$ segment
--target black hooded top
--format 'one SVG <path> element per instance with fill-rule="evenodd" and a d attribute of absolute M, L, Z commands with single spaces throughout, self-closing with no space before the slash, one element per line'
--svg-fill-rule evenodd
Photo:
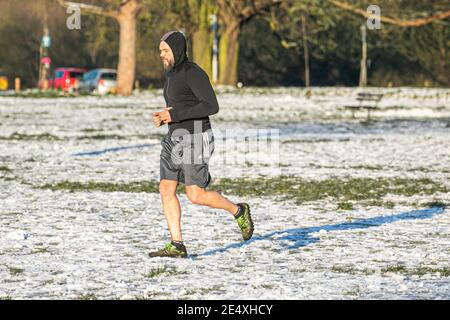
<path fill-rule="evenodd" d="M 189 61 L 186 52 L 186 40 L 183 34 L 177 31 L 172 31 L 165 34 L 161 40 L 166 42 L 172 50 L 175 59 L 173 68 L 166 72 L 166 79 L 163 92 L 167 107 L 173 107 L 169 111 L 172 121 L 169 125 L 169 135 L 181 135 L 183 134 L 204 132 L 211 129 L 209 116 L 218 112 L 219 108 L 216 96 L 213 89 L 206 72 L 193 62 Z M 177 129 L 184 129 L 175 131 Z"/>

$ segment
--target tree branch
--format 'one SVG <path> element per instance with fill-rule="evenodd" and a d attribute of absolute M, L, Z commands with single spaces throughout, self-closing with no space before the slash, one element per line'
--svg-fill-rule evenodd
<path fill-rule="evenodd" d="M 120 14 L 116 11 L 108 9 L 98 6 L 81 3 L 74 2 L 62 0 L 57 0 L 60 5 L 64 7 L 79 7 L 81 10 L 83 14 L 93 14 L 115 18 L 117 19 L 119 15 Z"/>
<path fill-rule="evenodd" d="M 450 17 L 450 10 L 442 12 L 438 12 L 428 17 L 411 20 L 400 20 L 402 19 L 380 16 L 380 21 L 390 24 L 405 27 L 416 27 L 425 25 L 437 20 L 442 20 Z M 355 7 L 347 3 L 336 0 L 328 0 L 328 2 L 339 8 L 361 15 L 366 18 L 372 17 L 372 14 L 364 10 Z"/>
<path fill-rule="evenodd" d="M 241 16 L 241 20 L 244 21 L 249 19 L 260 12 L 265 10 L 274 5 L 280 4 L 283 1 L 279 0 L 270 0 L 268 1 L 263 1 L 255 3 L 254 1 L 253 1 L 251 6 L 248 6 L 243 9 L 240 15 Z"/>

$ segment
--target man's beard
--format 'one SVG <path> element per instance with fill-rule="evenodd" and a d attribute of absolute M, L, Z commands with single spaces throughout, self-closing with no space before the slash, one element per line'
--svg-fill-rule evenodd
<path fill-rule="evenodd" d="M 172 69 L 174 65 L 174 61 L 168 61 L 170 62 L 166 65 L 163 60 L 163 66 L 164 70 L 168 71 Z"/>

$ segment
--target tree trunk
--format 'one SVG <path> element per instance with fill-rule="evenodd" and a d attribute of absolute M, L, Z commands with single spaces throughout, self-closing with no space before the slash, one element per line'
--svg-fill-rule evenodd
<path fill-rule="evenodd" d="M 136 43 L 136 22 L 134 17 L 130 15 L 121 15 L 118 20 L 120 25 L 120 43 L 118 68 L 117 89 L 117 93 L 121 95 L 131 95 L 135 76 L 136 58 L 136 51 L 135 47 Z"/>
<path fill-rule="evenodd" d="M 210 14 L 214 13 L 213 6 L 209 0 L 201 1 L 198 14 L 199 23 L 196 29 L 192 35 L 192 41 L 193 61 L 199 65 L 208 75 L 212 79 L 212 49 L 213 35 L 211 30 L 210 21 Z"/>
<path fill-rule="evenodd" d="M 442 82 L 440 83 L 448 84 L 449 82 L 449 74 L 447 68 L 448 68 L 447 65 L 448 61 L 446 52 L 445 47 L 442 47 L 440 50 L 440 67 L 438 73 L 438 81 Z"/>
<path fill-rule="evenodd" d="M 308 40 L 306 28 L 306 17 L 303 13 L 302 18 L 302 35 L 303 43 L 304 55 L 305 75 L 305 85 L 306 87 L 310 87 L 310 78 L 309 59 Z"/>
<path fill-rule="evenodd" d="M 193 61 L 199 65 L 208 75 L 211 79 L 212 75 L 212 37 L 211 33 L 204 29 L 196 30 L 192 36 L 193 48 Z"/>
<path fill-rule="evenodd" d="M 120 41 L 118 69 L 117 90 L 118 95 L 132 95 L 133 86 L 135 77 L 136 59 L 136 19 L 140 10 L 140 2 L 136 0 L 132 0 L 127 2 L 121 6 L 117 20 L 118 20 L 120 27 Z"/>
<path fill-rule="evenodd" d="M 239 22 L 234 22 L 227 26 L 222 26 L 226 28 L 222 33 L 220 38 L 219 47 L 219 83 L 227 85 L 237 85 L 238 76 L 238 64 L 239 44 L 238 40 L 240 31 L 240 27 Z"/>
<path fill-rule="evenodd" d="M 221 33 L 220 31 L 219 54 L 219 84 L 236 85 L 238 80 L 238 66 L 239 44 L 238 40 L 241 26 L 249 21 L 260 12 L 276 4 L 281 2 L 277 0 L 251 1 L 250 5 L 247 1 L 239 1 L 215 0 L 219 9 L 219 18 Z"/>

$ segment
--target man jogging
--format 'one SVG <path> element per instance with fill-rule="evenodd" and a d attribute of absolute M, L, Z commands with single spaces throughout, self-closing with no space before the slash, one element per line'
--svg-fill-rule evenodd
<path fill-rule="evenodd" d="M 170 31 L 161 38 L 159 49 L 166 75 L 163 93 L 166 104 L 164 110 L 153 114 L 153 124 L 157 127 L 168 123 L 168 132 L 161 142 L 162 148 L 160 156 L 160 183 L 159 187 L 163 209 L 171 236 L 171 242 L 165 245 L 163 249 L 150 253 L 149 257 L 187 257 L 187 250 L 183 243 L 181 231 L 181 213 L 180 204 L 175 191 L 179 182 L 184 183 L 186 187 L 186 195 L 192 203 L 225 210 L 233 214 L 241 231 L 244 240 L 251 239 L 254 227 L 248 203 L 233 203 L 217 192 L 206 190 L 211 181 L 211 177 L 208 166 L 209 160 L 214 150 L 214 138 L 211 127 L 209 116 L 218 112 L 219 108 L 216 96 L 206 73 L 196 64 L 188 60 L 186 52 L 186 40 L 183 34 L 177 31 Z"/>

